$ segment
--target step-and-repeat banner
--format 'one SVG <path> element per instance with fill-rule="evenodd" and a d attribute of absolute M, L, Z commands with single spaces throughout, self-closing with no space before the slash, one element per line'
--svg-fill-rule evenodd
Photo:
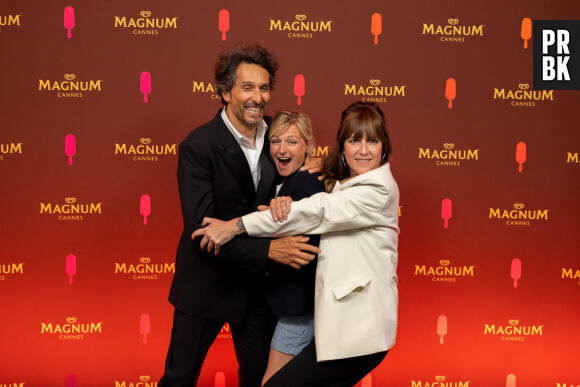
<path fill-rule="evenodd" d="M 212 77 L 217 54 L 240 41 L 252 40 L 277 51 L 281 65 L 269 113 L 282 109 L 300 110 L 311 116 L 315 130 L 315 157 L 329 154 L 342 112 L 353 100 L 375 101 L 385 112 L 393 144 L 392 170 L 401 190 L 399 267 L 400 317 L 397 343 L 382 364 L 361 382 L 362 386 L 466 387 L 485 386 L 580 386 L 580 245 L 578 235 L 580 184 L 579 91 L 533 90 L 533 20 L 580 20 L 580 4 L 577 0 L 541 1 L 302 1 L 275 2 L 203 1 L 2 1 L 0 7 L 0 239 L 0 386 L 155 386 L 162 373 L 174 312 L 167 299 L 174 268 L 174 256 L 182 225 L 176 181 L 177 144 L 193 129 L 212 118 L 221 106 Z M 199 383 L 204 386 L 235 386 L 237 367 L 227 324 L 209 353 Z"/>

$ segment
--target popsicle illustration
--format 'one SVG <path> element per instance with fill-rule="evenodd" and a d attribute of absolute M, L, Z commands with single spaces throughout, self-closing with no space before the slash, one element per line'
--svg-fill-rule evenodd
<path fill-rule="evenodd" d="M 140 319 L 140 332 L 143 336 L 143 343 L 147 343 L 147 336 L 150 332 L 151 331 L 150 324 L 150 316 L 147 314 L 141 314 Z"/>
<path fill-rule="evenodd" d="M 452 107 L 452 102 L 456 97 L 456 82 L 454 78 L 448 78 L 446 82 L 445 98 L 449 101 L 448 106 L 449 109 L 453 108 Z"/>
<path fill-rule="evenodd" d="M 217 387 L 225 387 L 225 374 L 222 372 L 217 372 L 215 376 L 215 381 L 214 386 Z"/>
<path fill-rule="evenodd" d="M 511 277 L 514 281 L 514 288 L 518 287 L 517 286 L 517 280 L 521 278 L 521 260 L 517 258 L 516 258 L 512 260 L 511 267 Z"/>
<path fill-rule="evenodd" d="M 68 387 L 76 387 L 76 375 L 72 374 L 68 374 L 66 380 L 65 386 Z"/>
<path fill-rule="evenodd" d="M 362 379 L 361 383 L 361 387 L 372 387 L 372 378 L 371 373 L 369 373 Z"/>
<path fill-rule="evenodd" d="M 524 39 L 524 49 L 527 49 L 528 45 L 528 40 L 531 39 L 532 35 L 532 22 L 530 18 L 525 18 L 522 20 L 521 31 L 521 38 Z"/>
<path fill-rule="evenodd" d="M 524 142 L 520 142 L 517 144 L 516 151 L 516 162 L 519 164 L 518 171 L 521 172 L 523 171 L 523 165 L 526 161 L 526 145 Z"/>
<path fill-rule="evenodd" d="M 151 92 L 151 76 L 149 72 L 143 72 L 141 73 L 140 86 L 140 90 L 144 95 L 144 103 L 148 103 L 148 99 L 147 95 Z"/>
<path fill-rule="evenodd" d="M 440 337 L 440 344 L 444 344 L 444 337 L 447 333 L 447 318 L 445 315 L 441 315 L 438 317 L 437 326 L 437 333 Z"/>
<path fill-rule="evenodd" d="M 513 374 L 508 374 L 506 380 L 506 387 L 516 387 L 516 376 Z"/>
<path fill-rule="evenodd" d="M 304 96 L 305 92 L 305 80 L 303 75 L 298 73 L 295 77 L 294 86 L 294 94 L 298 97 L 297 102 L 298 105 L 301 105 L 301 97 Z"/>
<path fill-rule="evenodd" d="M 67 6 L 64 10 L 64 27 L 68 30 L 67 37 L 70 38 L 72 37 L 71 31 L 75 26 L 75 17 L 74 10 L 71 6 Z"/>
<path fill-rule="evenodd" d="M 143 194 L 140 199 L 140 214 L 144 217 L 143 224 L 147 226 L 147 218 L 151 213 L 151 205 L 150 196 L 146 194 Z"/>
<path fill-rule="evenodd" d="M 381 14 L 377 13 L 372 14 L 371 23 L 371 32 L 374 36 L 374 44 L 377 45 L 378 43 L 378 36 L 381 35 L 382 31 L 382 18 Z"/>
<path fill-rule="evenodd" d="M 72 158 L 76 153 L 76 143 L 75 136 L 71 134 L 68 134 L 65 138 L 65 155 L 69 157 L 68 162 L 69 165 L 72 165 L 73 161 Z"/>
<path fill-rule="evenodd" d="M 73 277 L 76 273 L 76 259 L 75 255 L 71 254 L 68 254 L 66 258 L 66 273 L 69 277 L 69 284 L 73 285 Z"/>
<path fill-rule="evenodd" d="M 442 201 L 441 215 L 442 219 L 446 220 L 445 221 L 444 224 L 444 228 L 448 228 L 448 220 L 451 219 L 452 215 L 452 203 L 450 199 L 446 198 Z"/>
<path fill-rule="evenodd" d="M 226 32 L 229 31 L 230 27 L 229 20 L 229 14 L 228 10 L 224 9 L 221 9 L 219 13 L 219 29 L 222 33 L 222 41 L 226 41 Z"/>

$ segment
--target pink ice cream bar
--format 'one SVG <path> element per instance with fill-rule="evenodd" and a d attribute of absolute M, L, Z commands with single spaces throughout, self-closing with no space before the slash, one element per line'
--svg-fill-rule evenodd
<path fill-rule="evenodd" d="M 226 32 L 229 31 L 230 27 L 229 12 L 225 9 L 221 9 L 219 13 L 219 29 L 222 33 L 222 41 L 226 41 Z"/>
<path fill-rule="evenodd" d="M 148 95 L 151 91 L 151 76 L 149 72 L 143 72 L 141 73 L 140 84 L 140 90 L 144 95 L 144 103 L 148 103 Z"/>
<path fill-rule="evenodd" d="M 378 43 L 378 36 L 381 35 L 382 31 L 382 18 L 381 14 L 377 13 L 372 14 L 371 23 L 371 34 L 374 35 L 374 44 L 377 45 Z"/>
<path fill-rule="evenodd" d="M 214 385 L 216 387 L 224 387 L 226 386 L 225 381 L 225 374 L 222 372 L 218 372 L 215 374 Z"/>
<path fill-rule="evenodd" d="M 520 142 L 517 144 L 516 151 L 516 161 L 519 165 L 518 167 L 518 171 L 521 172 L 523 171 L 523 165 L 526 161 L 526 145 L 524 142 Z"/>
<path fill-rule="evenodd" d="M 140 214 L 144 217 L 143 224 L 147 226 L 147 218 L 151 213 L 151 203 L 150 196 L 146 194 L 143 194 L 140 199 Z"/>
<path fill-rule="evenodd" d="M 442 203 L 441 216 L 443 220 L 444 218 L 444 228 L 448 228 L 448 220 L 451 219 L 452 215 L 452 203 L 450 199 L 446 198 L 447 199 L 443 199 Z"/>
<path fill-rule="evenodd" d="M 515 281 L 513 285 L 515 289 L 517 286 L 517 280 L 521 278 L 521 260 L 517 258 L 516 258 L 512 260 L 511 267 L 511 278 Z"/>
<path fill-rule="evenodd" d="M 147 343 L 147 335 L 150 334 L 151 330 L 150 323 L 150 316 L 147 314 L 141 314 L 140 319 L 140 332 L 143 336 L 143 343 Z"/>
<path fill-rule="evenodd" d="M 441 315 L 438 317 L 437 326 L 437 333 L 440 337 L 440 344 L 443 344 L 444 340 L 444 337 L 447 333 L 447 318 L 445 315 Z"/>
<path fill-rule="evenodd" d="M 74 10 L 72 7 L 68 6 L 64 9 L 64 27 L 68 30 L 67 37 L 70 38 L 72 37 L 71 31 L 75 26 L 75 17 Z"/>
<path fill-rule="evenodd" d="M 74 255 L 70 254 L 66 256 L 66 273 L 69 277 L 69 284 L 73 285 L 73 276 L 76 275 L 76 258 Z"/>
<path fill-rule="evenodd" d="M 73 161 L 72 158 L 76 153 L 76 143 L 75 136 L 71 134 L 68 134 L 65 138 L 65 155 L 69 157 L 68 160 L 68 165 L 72 165 Z"/>
<path fill-rule="evenodd" d="M 299 74 L 295 76 L 294 89 L 294 94 L 298 97 L 297 104 L 301 106 L 301 97 L 304 96 L 305 92 L 305 79 L 303 75 Z"/>
<path fill-rule="evenodd" d="M 445 97 L 449 102 L 448 104 L 448 108 L 451 109 L 452 107 L 452 102 L 456 97 L 456 82 L 454 78 L 448 78 L 446 82 Z"/>

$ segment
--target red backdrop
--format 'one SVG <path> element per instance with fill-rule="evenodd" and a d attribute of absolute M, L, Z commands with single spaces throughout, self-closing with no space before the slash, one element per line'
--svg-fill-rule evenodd
<path fill-rule="evenodd" d="M 250 2 L 59 1 L 42 2 L 3 0 L 0 6 L 0 179 L 2 183 L 0 207 L 0 344 L 0 386 L 154 386 L 161 375 L 171 327 L 172 308 L 167 301 L 176 247 L 182 226 L 176 184 L 176 145 L 194 128 L 212 118 L 221 105 L 214 92 L 212 69 L 218 53 L 239 41 L 254 40 L 277 51 L 281 65 L 269 112 L 297 108 L 313 117 L 318 155 L 326 155 L 339 124 L 340 112 L 354 100 L 375 100 L 386 114 L 394 149 L 392 168 L 401 190 L 399 267 L 400 319 L 397 343 L 382 364 L 362 384 L 366 386 L 514 386 L 580 386 L 579 353 L 580 344 L 578 207 L 580 134 L 577 91 L 532 91 L 532 50 L 535 38 L 528 35 L 525 20 L 580 20 L 578 0 L 443 2 L 332 1 Z M 204 364 L 201 386 L 236 386 L 236 363 L 226 326 Z M 306 88 L 299 104 L 294 85 L 296 75 L 303 75 Z M 227 10 L 229 24 L 220 23 L 220 10 Z M 143 195 L 150 199 L 150 211 L 140 205 Z"/>

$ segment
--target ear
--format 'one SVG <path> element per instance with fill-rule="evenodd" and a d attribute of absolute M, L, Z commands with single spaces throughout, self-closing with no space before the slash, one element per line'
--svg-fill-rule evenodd
<path fill-rule="evenodd" d="M 227 92 L 223 92 L 222 95 L 223 98 L 228 104 L 231 100 L 231 92 L 229 91 Z"/>

